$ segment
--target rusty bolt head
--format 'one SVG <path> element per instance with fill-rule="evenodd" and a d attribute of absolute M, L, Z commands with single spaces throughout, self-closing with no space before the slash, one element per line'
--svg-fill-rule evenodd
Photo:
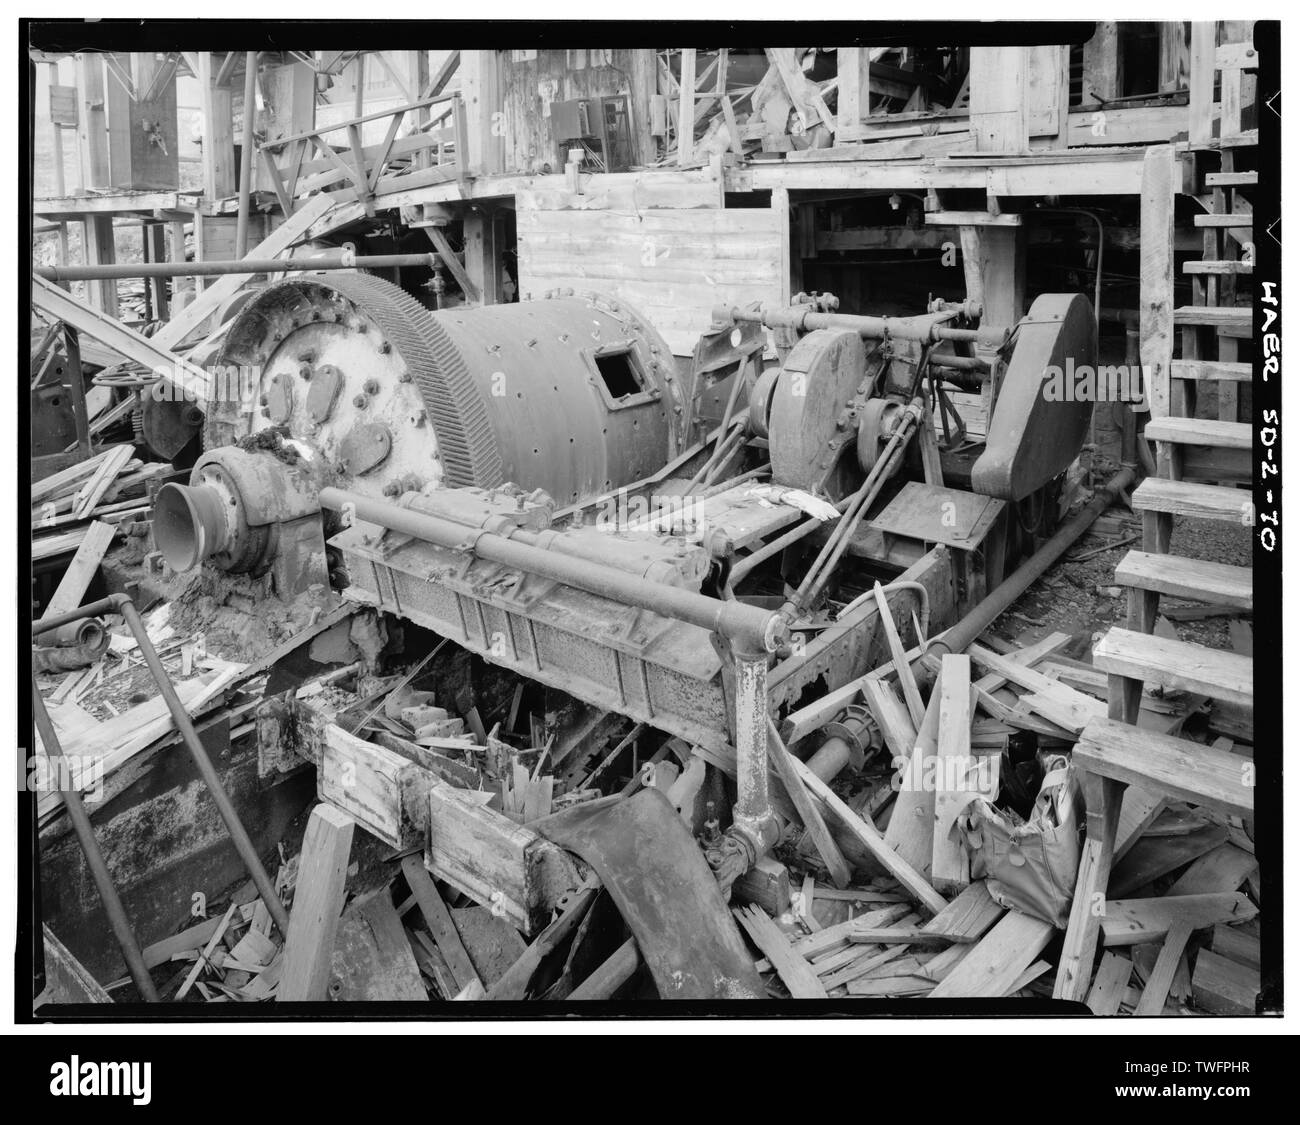
<path fill-rule="evenodd" d="M 364 381 L 363 388 L 364 392 L 368 395 L 374 395 L 378 393 L 380 385 L 377 379 L 371 378 Z"/>
<path fill-rule="evenodd" d="M 384 486 L 383 491 L 384 496 L 392 498 L 396 497 L 400 494 L 401 490 L 400 486 L 395 482 L 389 482 Z"/>
<path fill-rule="evenodd" d="M 268 395 L 262 393 L 259 398 L 259 404 L 264 407 L 268 405 L 269 401 Z"/>
<path fill-rule="evenodd" d="M 348 327 L 357 332 L 361 333 L 365 333 L 368 327 L 365 321 L 359 317 L 353 317 L 348 322 Z"/>
<path fill-rule="evenodd" d="M 368 400 L 364 394 L 358 394 L 353 399 L 353 405 L 359 409 L 363 409 L 366 407 Z"/>
<path fill-rule="evenodd" d="M 392 349 L 392 345 L 387 341 L 382 341 L 379 345 L 379 350 L 381 354 L 389 354 Z"/>
<path fill-rule="evenodd" d="M 399 377 L 399 383 L 409 383 L 413 381 L 413 377 L 409 371 L 403 371 Z"/>
<path fill-rule="evenodd" d="M 299 365 L 298 373 L 299 377 L 304 380 L 310 380 L 312 376 L 313 370 L 311 364 L 307 362 L 305 362 Z"/>

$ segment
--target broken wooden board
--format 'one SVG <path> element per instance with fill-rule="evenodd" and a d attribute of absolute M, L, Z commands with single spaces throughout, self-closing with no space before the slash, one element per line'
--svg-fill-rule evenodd
<path fill-rule="evenodd" d="M 1185 895 L 1237 891 L 1260 866 L 1254 856 L 1232 843 L 1224 843 L 1193 862 L 1168 891 L 1168 895 Z"/>
<path fill-rule="evenodd" d="M 892 813 L 884 834 L 885 843 L 897 852 L 901 858 L 925 877 L 929 877 L 933 851 L 935 790 L 926 777 L 927 762 L 934 757 L 937 747 L 942 678 L 941 674 L 933 686 L 930 700 L 908 757 L 897 767 L 898 791 Z"/>
<path fill-rule="evenodd" d="M 330 980 L 331 958 L 343 905 L 346 876 L 355 822 L 343 812 L 327 804 L 313 808 L 304 837 L 284 954 L 284 969 L 277 995 L 279 1001 L 320 1001 L 326 999 Z"/>
<path fill-rule="evenodd" d="M 325 728 L 325 743 L 317 774 L 318 796 L 341 809 L 369 832 L 399 850 L 423 843 L 428 808 L 427 792 L 438 780 L 434 774 L 396 753 L 352 735 L 335 723 Z"/>
<path fill-rule="evenodd" d="M 934 781 L 935 807 L 932 831 L 932 855 L 930 880 L 941 893 L 957 894 L 970 883 L 969 855 L 959 832 L 955 830 L 956 816 L 967 803 L 967 778 L 972 762 L 970 755 L 971 694 L 970 660 L 967 656 L 949 654 L 942 657 L 942 674 L 935 689 L 941 693 Z"/>
<path fill-rule="evenodd" d="M 489 794 L 461 790 L 437 782 L 429 789 L 429 813 L 424 864 L 432 874 L 491 910 L 498 911 L 529 937 L 546 926 L 558 900 L 583 881 L 573 857 L 532 830 L 485 806 Z"/>
<path fill-rule="evenodd" d="M 1048 944 L 1056 930 L 1051 924 L 1013 910 L 984 936 L 977 946 L 934 988 L 931 998 L 978 997 L 1002 997 L 1012 990 L 1024 973 Z"/>
<path fill-rule="evenodd" d="M 1154 1016 L 1163 1013 L 1170 989 L 1192 931 L 1192 924 L 1184 918 L 1173 921 L 1169 929 L 1155 964 L 1149 976 L 1134 1014 L 1138 1016 Z"/>
<path fill-rule="evenodd" d="M 438 950 L 450 970 L 457 993 L 479 977 L 455 926 L 450 913 L 418 854 L 403 856 L 401 867 L 408 887 L 413 895 Z"/>
<path fill-rule="evenodd" d="M 1210 950 L 1202 949 L 1198 954 L 1192 981 L 1192 1000 L 1197 1007 L 1215 1015 L 1256 1015 L 1261 976 L 1258 969 L 1232 961 Z"/>
<path fill-rule="evenodd" d="M 1224 893 L 1141 899 L 1108 900 L 1100 924 L 1103 945 L 1108 948 L 1139 944 L 1163 938 L 1173 923 L 1180 920 L 1189 922 L 1193 930 L 1212 927 L 1218 924 L 1246 921 L 1258 915 L 1258 909 L 1243 893 Z"/>
<path fill-rule="evenodd" d="M 753 942 L 765 955 L 772 967 L 795 999 L 824 999 L 827 995 L 826 990 L 812 967 L 803 956 L 796 952 L 787 937 L 759 907 L 743 906 L 734 909 L 733 913 Z"/>
<path fill-rule="evenodd" d="M 1086 1003 L 1092 1014 L 1100 1016 L 1112 1016 L 1118 1013 L 1132 973 L 1132 962 L 1121 954 L 1109 951 L 1104 953 L 1088 994 Z"/>
<path fill-rule="evenodd" d="M 383 887 L 366 899 L 352 903 L 342 916 L 331 958 L 328 994 L 330 1000 L 360 1002 L 425 1001 L 429 998 L 401 921 L 389 897 L 388 887 Z M 280 998 L 285 1000 L 282 981 Z"/>
<path fill-rule="evenodd" d="M 99 564 L 117 532 L 113 525 L 99 521 L 95 521 L 90 524 L 58 586 L 45 607 L 42 617 L 49 618 L 71 611 L 79 607 L 86 592 L 98 572 Z"/>

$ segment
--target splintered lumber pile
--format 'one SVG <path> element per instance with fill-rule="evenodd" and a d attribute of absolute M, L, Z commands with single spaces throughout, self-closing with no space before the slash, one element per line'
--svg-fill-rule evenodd
<path fill-rule="evenodd" d="M 35 482 L 31 489 L 32 506 L 31 521 L 34 562 L 78 549 L 86 541 L 99 550 L 95 565 L 107 549 L 108 541 L 99 549 L 98 528 L 108 524 L 112 535 L 123 533 L 126 525 L 147 514 L 151 503 L 146 493 L 149 480 L 172 473 L 171 465 L 159 463 L 147 464 L 135 459 L 132 445 L 123 444 L 107 447 L 91 458 Z"/>
<path fill-rule="evenodd" d="M 1064 901 L 1056 914 L 997 879 L 992 855 L 974 849 L 981 823 L 991 816 L 1018 832 L 1038 832 L 1062 822 L 1082 831 L 1082 804 L 1071 818 L 1068 760 L 1090 724 L 1106 721 L 1108 678 L 1068 652 L 1088 653 L 1090 636 L 1051 633 L 1018 643 L 987 633 L 965 653 L 939 657 L 904 650 L 886 604 L 880 614 L 891 662 L 858 682 L 858 698 L 874 720 L 893 772 L 892 794 L 871 785 L 846 800 L 799 761 L 817 747 L 803 745 L 802 716 L 793 718 L 795 770 L 831 826 L 852 831 L 834 837 L 853 870 L 852 885 L 841 884 L 808 822 L 791 868 L 769 856 L 735 885 L 734 911 L 772 996 L 973 999 L 1050 998 L 1065 924 Z M 1249 820 L 1133 784 L 1124 796 L 1108 898 L 1100 923 L 1100 961 L 1082 998 L 1096 1014 L 1253 1011 L 1258 985 L 1258 872 Z M 1202 695 L 1147 692 L 1143 698 L 1139 730 L 1166 739 L 1203 707 Z M 1025 745 L 1038 747 L 1040 770 L 1008 787 L 1007 762 L 1028 762 Z M 1053 787 L 1035 804 L 1043 767 L 1054 771 Z M 1249 768 L 1249 748 L 1237 744 L 1240 765 Z M 853 692 L 840 691 L 840 703 L 856 704 Z M 927 699 L 920 669 L 933 676 Z M 1014 739 L 1022 747 L 1017 758 L 1007 757 Z"/>

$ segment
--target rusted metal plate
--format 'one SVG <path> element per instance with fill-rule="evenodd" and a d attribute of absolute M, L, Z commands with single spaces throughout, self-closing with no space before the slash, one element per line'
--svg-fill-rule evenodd
<path fill-rule="evenodd" d="M 972 493 L 918 482 L 908 482 L 880 513 L 867 522 L 879 531 L 972 551 L 981 543 L 1005 506 L 1003 501 Z"/>
<path fill-rule="evenodd" d="M 632 933 L 662 999 L 762 999 L 765 995 L 761 980 L 703 854 L 675 808 L 659 790 L 650 787 L 629 798 L 611 797 L 578 806 L 534 824 L 539 833 L 582 858 L 595 869 Z"/>
<path fill-rule="evenodd" d="M 343 376 L 337 367 L 324 364 L 312 373 L 306 403 L 308 414 L 314 423 L 321 424 L 328 420 L 343 384 Z"/>
<path fill-rule="evenodd" d="M 352 428 L 340 443 L 340 456 L 347 472 L 357 475 L 361 475 L 377 467 L 388 457 L 392 443 L 392 434 L 384 423 L 359 423 Z"/>
<path fill-rule="evenodd" d="M 294 378 L 286 372 L 281 372 L 273 378 L 267 392 L 267 416 L 274 425 L 282 425 L 290 419 L 294 405 Z"/>

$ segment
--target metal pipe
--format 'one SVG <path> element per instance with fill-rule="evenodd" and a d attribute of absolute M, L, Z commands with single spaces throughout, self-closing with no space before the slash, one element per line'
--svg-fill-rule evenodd
<path fill-rule="evenodd" d="M 616 990 L 628 981 L 640 966 L 642 962 L 635 940 L 629 938 L 566 997 L 570 1001 L 590 1001 L 610 999 Z"/>
<path fill-rule="evenodd" d="M 747 831 L 754 841 L 763 839 L 762 824 L 773 817 L 768 780 L 767 727 L 768 718 L 767 679 L 768 664 L 766 653 L 753 654 L 735 653 L 735 724 L 734 737 L 737 761 L 737 799 L 733 815 L 734 822 Z"/>
<path fill-rule="evenodd" d="M 442 260 L 438 253 L 423 253 L 380 255 L 359 255 L 344 251 L 340 253 L 307 258 L 268 259 L 194 262 L 119 263 L 100 265 L 58 265 L 33 269 L 34 275 L 53 282 L 209 276 L 325 271 L 359 268 L 375 269 L 415 267 L 440 268 Z"/>
<path fill-rule="evenodd" d="M 251 186 L 251 176 L 255 149 L 254 132 L 256 113 L 256 85 L 258 52 L 249 50 L 246 54 L 243 108 L 243 127 L 241 149 L 239 195 L 235 248 L 235 259 L 242 259 L 247 252 Z"/>
<path fill-rule="evenodd" d="M 822 328 L 836 328 L 854 331 L 864 338 L 879 339 L 889 336 L 897 338 L 934 343 L 944 340 L 978 343 L 990 347 L 1001 347 L 1010 335 L 1010 329 L 988 326 L 972 329 L 959 329 L 932 322 L 919 322 L 919 318 L 898 318 L 815 312 L 809 307 L 744 309 L 737 307 L 725 306 L 713 309 L 714 324 L 740 322 L 759 323 L 769 327 L 783 327 L 806 331 Z"/>
<path fill-rule="evenodd" d="M 786 602 L 781 611 L 786 620 L 792 620 L 815 599 L 840 559 L 859 523 L 885 483 L 892 475 L 902 457 L 924 409 L 924 400 L 918 395 L 903 413 L 885 449 L 876 460 L 845 515 L 841 519 L 795 592 Z"/>
<path fill-rule="evenodd" d="M 88 868 L 104 906 L 110 925 L 120 947 L 129 973 L 140 993 L 147 1002 L 156 1003 L 160 999 L 95 836 L 80 793 L 73 784 L 66 789 L 59 789 L 74 832 L 85 855 Z M 55 762 L 64 758 L 62 748 L 33 674 L 32 681 L 35 725 L 48 759 Z"/>
<path fill-rule="evenodd" d="M 192 756 L 238 852 L 273 920 L 282 934 L 288 934 L 288 914 L 280 900 L 234 807 L 148 635 L 142 619 L 132 601 L 123 594 L 113 594 L 102 600 L 69 612 L 33 623 L 33 637 L 45 633 L 80 617 L 117 613 L 123 616 L 157 685 L 183 741 Z"/>
<path fill-rule="evenodd" d="M 1064 525 L 1036 552 L 969 613 L 926 648 L 928 654 L 960 653 L 1019 598 L 1023 592 L 1071 547 L 1123 490 L 1136 480 L 1133 467 L 1124 467 L 1118 471 L 1081 511 Z"/>
<path fill-rule="evenodd" d="M 442 518 L 331 487 L 322 490 L 319 497 L 321 507 L 337 512 L 350 511 L 355 518 L 450 549 L 470 549 L 481 558 L 541 576 L 586 592 L 702 627 L 722 635 L 744 652 L 774 652 L 786 641 L 788 630 L 779 615 L 737 602 L 726 602 L 687 590 L 650 581 L 586 559 L 567 556 L 527 542 L 526 532 L 509 528 L 510 535 L 475 530 Z"/>

